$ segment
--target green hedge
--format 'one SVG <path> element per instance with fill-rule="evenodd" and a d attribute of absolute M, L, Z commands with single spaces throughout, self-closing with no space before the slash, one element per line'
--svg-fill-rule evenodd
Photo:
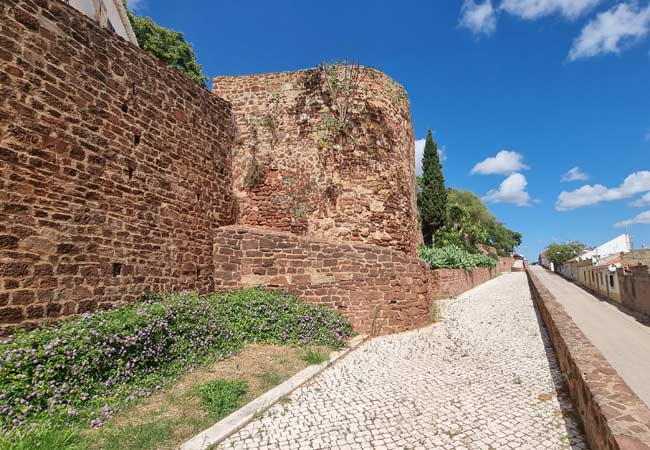
<path fill-rule="evenodd" d="M 62 424 L 78 423 L 93 426 L 100 425 L 134 399 L 147 396 L 194 366 L 228 356 L 238 351 L 247 342 L 282 344 L 306 344 L 340 346 L 353 333 L 349 322 L 338 313 L 325 307 L 303 304 L 295 297 L 279 291 L 247 290 L 201 297 L 191 294 L 155 295 L 142 302 L 82 316 L 75 319 L 30 330 L 21 330 L 0 342 L 0 422 L 3 434 L 32 426 L 46 419 Z"/>
<path fill-rule="evenodd" d="M 472 270 L 479 267 L 488 268 L 496 268 L 496 260 L 488 255 L 477 253 L 472 253 L 456 245 L 449 245 L 442 247 L 428 247 L 424 246 L 420 247 L 419 252 L 420 258 L 427 262 L 432 269 L 444 268 L 457 269 L 465 269 Z"/>

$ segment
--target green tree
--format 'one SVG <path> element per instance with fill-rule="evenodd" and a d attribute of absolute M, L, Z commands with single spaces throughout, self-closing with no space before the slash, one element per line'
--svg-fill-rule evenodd
<path fill-rule="evenodd" d="M 476 251 L 478 244 L 486 244 L 494 247 L 499 255 L 503 256 L 511 254 L 517 246 L 521 245 L 522 235 L 509 229 L 502 223 L 498 222 L 479 197 L 470 191 L 449 188 L 448 193 L 447 220 L 445 227 L 436 233 L 436 246 L 443 246 L 451 244 L 463 247 L 471 251 Z"/>
<path fill-rule="evenodd" d="M 514 252 L 515 248 L 521 245 L 523 237 L 521 233 L 509 229 L 502 223 L 495 220 L 488 226 L 487 235 L 487 239 L 485 243 L 496 248 L 498 254 L 502 256 L 508 255 Z"/>
<path fill-rule="evenodd" d="M 426 245 L 430 245 L 433 241 L 436 231 L 442 228 L 446 224 L 447 206 L 447 192 L 439 156 L 437 146 L 433 139 L 431 130 L 429 130 L 427 135 L 423 157 L 423 172 L 421 189 L 418 195 L 418 205 L 420 213 L 422 230 Z"/>
<path fill-rule="evenodd" d="M 551 243 L 545 253 L 548 259 L 555 264 L 563 264 L 575 258 L 584 252 L 585 245 L 577 241 L 574 241 L 563 244 Z"/>
<path fill-rule="evenodd" d="M 202 86 L 205 86 L 208 79 L 202 72 L 202 67 L 197 61 L 191 45 L 184 38 L 183 33 L 165 28 L 157 24 L 150 17 L 142 17 L 134 15 L 128 7 L 126 0 L 123 1 L 139 45 L 142 49 L 149 52 L 171 66 L 174 67 Z"/>

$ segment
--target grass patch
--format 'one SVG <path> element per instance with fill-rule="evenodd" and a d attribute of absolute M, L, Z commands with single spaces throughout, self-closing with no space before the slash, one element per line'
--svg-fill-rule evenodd
<path fill-rule="evenodd" d="M 303 360 L 309 364 L 312 365 L 320 364 L 328 360 L 329 360 L 329 355 L 325 353 L 315 349 L 311 348 L 306 348 L 302 355 Z"/>
<path fill-rule="evenodd" d="M 119 434 L 119 430 L 152 422 L 168 422 L 171 426 L 171 435 L 156 444 L 156 450 L 176 450 L 183 442 L 214 424 L 219 419 L 215 419 L 204 406 L 201 394 L 201 387 L 215 380 L 238 380 L 246 384 L 247 390 L 240 402 L 242 406 L 270 389 L 263 379 L 265 374 L 271 372 L 283 372 L 290 376 L 307 367 L 307 363 L 301 358 L 302 352 L 299 348 L 292 346 L 266 345 L 253 344 L 245 347 L 239 354 L 227 359 L 203 366 L 186 375 L 176 382 L 149 397 L 136 402 L 101 428 L 82 431 L 83 440 L 88 446 L 88 450 L 106 450 L 105 446 L 111 435 Z"/>
<path fill-rule="evenodd" d="M 228 380 L 216 379 L 199 386 L 200 395 L 203 406 L 214 419 L 219 420 L 239 408 L 247 391 L 247 386 L 243 381 L 235 380 Z"/>
<path fill-rule="evenodd" d="M 102 450 L 156 450 L 160 444 L 170 438 L 172 434 L 172 426 L 170 422 L 148 422 L 143 424 L 132 425 L 116 428 L 111 427 L 103 433 L 100 445 Z"/>
<path fill-rule="evenodd" d="M 278 370 L 268 370 L 263 373 L 260 377 L 264 386 L 268 388 L 272 388 L 280 384 L 284 381 L 290 377 L 284 371 Z"/>
<path fill-rule="evenodd" d="M 58 427 L 49 423 L 42 423 L 31 431 L 18 430 L 10 436 L 0 437 L 0 450 L 85 450 L 86 446 L 75 429 Z"/>

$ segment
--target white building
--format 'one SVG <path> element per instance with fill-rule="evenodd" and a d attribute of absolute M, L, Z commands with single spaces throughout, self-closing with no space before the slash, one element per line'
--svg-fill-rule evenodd
<path fill-rule="evenodd" d="M 632 248 L 630 237 L 628 234 L 623 234 L 591 250 L 584 253 L 577 258 L 578 261 L 583 261 L 591 259 L 595 266 L 601 258 L 605 258 L 611 255 L 617 255 L 621 253 L 629 253 Z"/>
<path fill-rule="evenodd" d="M 98 22 L 101 26 L 110 30 L 136 45 L 138 45 L 137 40 L 130 23 L 122 0 L 67 0 L 66 3 Z"/>

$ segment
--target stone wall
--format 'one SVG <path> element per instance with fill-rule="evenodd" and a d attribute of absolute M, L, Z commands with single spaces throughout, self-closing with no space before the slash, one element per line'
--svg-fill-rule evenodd
<path fill-rule="evenodd" d="M 215 77 L 213 91 L 232 103 L 238 131 L 233 157 L 234 189 L 238 204 L 237 223 L 268 227 L 303 235 L 349 241 L 360 241 L 397 249 L 415 255 L 421 236 L 417 217 L 413 127 L 407 94 L 399 84 L 375 69 L 360 67 L 351 69 L 352 84 L 358 78 L 358 88 L 350 95 L 349 110 L 345 121 L 338 118 L 345 93 L 332 97 L 327 88 L 327 79 L 346 79 L 340 70 L 328 76 L 320 69 L 259 75 Z"/>
<path fill-rule="evenodd" d="M 621 304 L 632 311 L 640 313 L 650 317 L 650 269 L 648 266 L 641 265 L 634 266 L 629 269 L 618 268 L 617 273 L 620 288 L 621 300 Z"/>
<path fill-rule="evenodd" d="M 592 450 L 650 450 L 650 411 L 645 405 L 630 389 L 623 380 L 577 326 L 559 303 L 530 270 L 528 270 L 529 283 L 539 311 L 551 339 L 571 396 L 582 420 L 586 436 Z"/>
<path fill-rule="evenodd" d="M 212 232 L 216 227 L 232 223 L 231 182 L 229 152 L 235 130 L 230 105 L 116 35 L 100 28 L 91 20 L 62 2 L 51 0 L 0 0 L 0 248 L 0 325 L 68 315 L 133 300 L 147 290 L 213 289 Z"/>
<path fill-rule="evenodd" d="M 511 257 L 499 257 L 497 261 L 497 271 L 500 273 L 513 271 L 513 266 L 515 263 L 515 258 Z"/>
<path fill-rule="evenodd" d="M 473 270 L 451 269 L 440 269 L 432 270 L 432 278 L 434 299 L 446 299 L 458 296 L 464 292 L 488 281 L 495 277 L 498 273 L 498 269 L 478 268 Z"/>
<path fill-rule="evenodd" d="M 345 243 L 300 236 L 289 233 L 248 226 L 228 226 L 216 229 L 214 251 L 216 287 L 224 289 L 259 286 L 282 289 L 297 294 L 307 302 L 326 305 L 342 312 L 351 322 L 357 332 L 376 335 L 402 331 L 427 324 L 431 318 L 432 293 L 431 272 L 423 261 L 398 251 L 362 243 Z"/>

